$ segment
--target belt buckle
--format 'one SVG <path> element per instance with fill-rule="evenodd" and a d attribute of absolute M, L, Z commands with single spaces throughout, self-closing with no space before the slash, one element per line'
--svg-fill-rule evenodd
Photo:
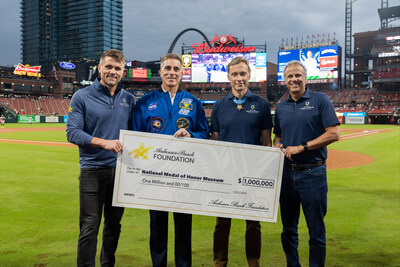
<path fill-rule="evenodd" d="M 304 167 L 299 164 L 294 164 L 296 163 L 290 165 L 290 166 L 293 171 L 299 171 L 304 170 Z"/>

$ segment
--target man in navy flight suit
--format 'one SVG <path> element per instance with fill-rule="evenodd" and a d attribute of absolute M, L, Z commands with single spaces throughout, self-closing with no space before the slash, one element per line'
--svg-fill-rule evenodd
<path fill-rule="evenodd" d="M 201 103 L 198 99 L 187 92 L 179 89 L 179 85 L 182 75 L 183 67 L 181 57 L 175 54 L 166 54 L 161 61 L 161 68 L 160 72 L 162 80 L 162 84 L 160 89 L 150 92 L 139 100 L 134 111 L 133 130 L 145 132 L 171 135 L 178 137 L 208 138 L 209 134 L 208 121 Z M 150 246 L 152 262 L 154 267 L 167 267 L 167 262 L 168 219 L 168 212 L 162 211 L 150 210 Z M 183 267 L 191 266 L 192 262 L 191 251 L 191 237 L 192 215 L 174 212 L 175 234 L 175 262 L 176 266 Z"/>

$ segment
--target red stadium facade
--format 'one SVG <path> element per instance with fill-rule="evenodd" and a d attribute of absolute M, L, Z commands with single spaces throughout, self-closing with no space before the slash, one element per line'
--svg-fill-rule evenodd
<path fill-rule="evenodd" d="M 397 123 L 400 103 L 400 27 L 389 27 L 378 30 L 354 34 L 354 52 L 345 56 L 351 58 L 354 66 L 350 72 L 351 82 L 347 88 L 341 87 L 342 71 L 342 54 L 334 33 L 331 39 L 329 34 L 315 35 L 287 40 L 283 40 L 278 53 L 278 64 L 267 62 L 267 45 L 248 45 L 229 34 L 215 35 L 210 42 L 204 35 L 205 42 L 182 46 L 182 56 L 184 67 L 181 88 L 190 92 L 202 101 L 206 114 L 210 115 L 213 104 L 231 90 L 227 75 L 227 65 L 235 56 L 243 56 L 249 60 L 251 69 L 250 90 L 270 101 L 273 114 L 275 105 L 287 97 L 287 90 L 283 83 L 283 70 L 286 63 L 293 59 L 300 60 L 308 68 L 307 84 L 312 90 L 325 92 L 330 98 L 340 118 L 346 123 L 352 122 L 363 123 L 390 123 L 393 117 Z M 98 76 L 97 62 L 64 62 L 50 66 L 39 68 L 42 75 L 36 75 L 26 66 L 19 66 L 17 70 L 13 68 L 1 67 L 0 107 L 2 112 L 32 115 L 67 115 L 68 100 L 61 98 L 70 97 L 77 90 L 90 84 Z M 144 62 L 134 60 L 127 62 L 122 82 L 123 86 L 138 98 L 161 86 L 160 67 L 160 60 Z M 182 33 L 192 29 L 187 29 L 178 35 L 171 46 L 172 47 Z M 76 68 L 64 69 L 76 64 Z M 353 115 L 365 118 L 354 118 Z M 350 117 L 346 120 L 346 114 Z"/>

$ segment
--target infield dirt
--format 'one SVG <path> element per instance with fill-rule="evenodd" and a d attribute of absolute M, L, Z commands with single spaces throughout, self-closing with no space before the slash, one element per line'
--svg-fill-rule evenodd
<path fill-rule="evenodd" d="M 338 169 L 349 168 L 363 165 L 368 164 L 374 161 L 374 158 L 370 156 L 364 154 L 347 151 L 328 149 L 327 169 Z M 10 143 L 27 144 L 34 145 L 57 146 L 73 147 L 76 146 L 70 143 L 56 142 L 33 141 L 27 140 L 0 139 L 0 142 Z M 341 137 L 341 141 L 355 138 L 359 138 L 370 135 L 374 134 L 378 134 L 389 130 L 374 130 L 352 129 L 346 129 L 345 132 L 351 132 L 351 134 L 348 134 Z M 44 127 L 42 128 L 0 128 L 0 133 L 26 132 L 33 131 L 65 131 L 66 127 Z"/>

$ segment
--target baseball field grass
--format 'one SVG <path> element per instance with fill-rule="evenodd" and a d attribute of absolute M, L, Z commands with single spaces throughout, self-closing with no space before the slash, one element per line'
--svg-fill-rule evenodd
<path fill-rule="evenodd" d="M 78 194 L 78 182 L 79 168 L 77 147 L 45 146 L 34 144 L 9 143 L 0 142 L 0 266 L 76 266 L 76 248 L 79 231 L 78 222 L 79 211 Z M 329 192 L 328 197 L 328 212 L 326 217 L 327 239 L 327 255 L 326 266 L 352 266 L 357 267 L 400 266 L 400 127 L 384 125 L 342 125 L 341 130 L 344 135 L 350 135 L 353 129 L 383 129 L 390 130 L 358 138 L 344 140 L 330 145 L 329 149 L 350 151 L 365 154 L 375 158 L 372 163 L 355 167 L 329 170 L 328 175 Z M 122 223 L 122 232 L 116 256 L 116 266 L 135 266 L 144 267 L 151 266 L 149 247 L 149 215 L 147 210 L 130 209 L 126 208 Z M 193 266 L 213 266 L 212 253 L 212 239 L 215 222 L 215 217 L 193 216 L 193 234 L 192 238 Z M 286 266 L 285 259 L 280 242 L 281 223 L 279 219 L 277 223 L 262 223 L 262 247 L 261 266 Z M 245 222 L 241 220 L 232 220 L 229 253 L 229 266 L 246 267 L 244 243 Z M 66 142 L 65 131 L 61 129 L 54 131 L 36 131 L 0 133 L 0 139 L 35 140 L 39 141 Z M 302 265 L 308 266 L 308 232 L 302 213 L 299 228 L 299 252 Z M 174 232 L 172 216 L 170 216 L 168 266 L 174 266 Z M 65 127 L 65 124 L 7 124 L 6 129 L 21 127 L 31 128 L 46 127 Z M 101 233 L 99 234 L 98 252 L 100 250 Z"/>

